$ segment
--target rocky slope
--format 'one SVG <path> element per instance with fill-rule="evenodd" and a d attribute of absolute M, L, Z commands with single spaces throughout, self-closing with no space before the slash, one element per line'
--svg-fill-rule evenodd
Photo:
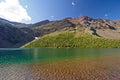
<path fill-rule="evenodd" d="M 73 18 L 66 18 L 62 20 L 52 22 L 45 25 L 40 26 L 33 28 L 33 30 L 39 32 L 40 35 L 37 36 L 44 36 L 32 42 L 27 44 L 28 45 L 24 47 L 76 47 L 76 42 L 78 43 L 77 47 L 82 47 L 80 46 L 89 47 L 100 47 L 104 48 L 113 47 L 120 47 L 120 30 L 119 32 L 120 24 L 118 19 L 118 21 L 114 21 L 105 19 L 94 19 L 87 16 L 81 16 L 83 17 Z M 61 32 L 66 32 L 67 30 L 67 33 L 61 34 L 63 33 Z M 52 35 L 47 35 L 45 34 L 49 34 L 52 33 Z M 60 33 L 60 35 L 56 35 L 56 34 Z M 113 45 L 114 43 L 116 45 Z M 73 34 L 70 33 L 72 32 Z M 85 34 L 87 33 L 88 35 Z M 52 36 L 55 35 L 57 36 Z M 71 36 L 73 37 L 68 37 Z M 75 37 L 78 36 L 77 38 Z M 93 38 L 96 37 L 98 38 Z M 88 41 L 85 40 L 87 39 Z M 87 45 L 89 46 L 84 46 Z M 113 44 L 111 44 L 112 42 Z M 62 38 L 61 36 L 62 35 Z M 55 39 L 52 39 L 53 38 Z M 101 43 L 102 42 L 104 43 Z M 82 44 L 83 43 L 85 44 Z"/>
<path fill-rule="evenodd" d="M 33 27 L 31 28 L 38 26 L 45 24 L 48 24 L 44 22 L 46 21 L 38 22 L 40 23 L 31 24 L 27 24 L 15 22 L 13 22 L 0 18 L 0 48 L 6 48 L 19 47 L 33 40 L 33 38 L 34 40 L 36 35 L 37 37 L 36 33 L 37 34 L 41 35 L 38 33 L 37 33 L 30 28 Z"/>
<path fill-rule="evenodd" d="M 119 32 L 120 34 L 120 21 L 118 20 L 114 21 L 106 19 L 94 19 L 87 16 L 81 16 L 83 17 L 73 18 L 65 18 L 65 19 L 52 22 L 49 23 L 41 26 L 39 26 L 32 28 L 34 31 L 37 31 L 35 32 L 39 34 L 36 36 L 40 36 L 51 33 L 56 31 L 65 30 L 69 29 L 74 30 L 78 28 L 80 28 L 84 30 L 84 31 L 94 35 L 103 37 L 113 39 L 120 39 Z"/>
<path fill-rule="evenodd" d="M 66 31 L 71 32 L 71 31 L 75 32 L 82 31 L 83 33 L 87 33 L 91 35 L 96 36 L 100 38 L 105 38 L 109 39 L 120 40 L 120 20 L 116 20 L 100 19 L 94 19 L 90 17 L 86 16 L 81 16 L 83 17 L 73 18 L 66 18 L 61 20 L 53 21 L 46 20 L 33 24 L 28 24 L 13 22 L 0 18 L 0 47 L 20 47 L 20 46 L 29 42 L 35 39 L 35 37 L 41 37 L 47 34 L 52 34 L 50 33 L 57 34 L 56 32 L 62 32 Z M 78 33 L 77 35 L 79 36 Z"/>
<path fill-rule="evenodd" d="M 34 37 L 28 33 L 23 30 L 18 28 L 6 23 L 1 23 L 0 21 L 0 48 L 14 47 L 18 47 L 34 39 Z"/>

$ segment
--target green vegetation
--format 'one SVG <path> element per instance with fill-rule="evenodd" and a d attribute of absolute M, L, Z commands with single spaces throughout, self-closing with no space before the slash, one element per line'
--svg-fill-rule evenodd
<path fill-rule="evenodd" d="M 60 32 L 55 32 L 51 34 L 46 35 L 42 37 L 37 40 L 35 40 L 29 43 L 22 47 L 29 48 L 34 48 L 43 47 L 58 48 L 74 47 L 83 48 L 120 48 L 120 40 L 107 39 L 105 38 L 99 37 L 92 35 L 91 35 L 88 33 L 86 33 L 82 31 L 64 31 Z"/>

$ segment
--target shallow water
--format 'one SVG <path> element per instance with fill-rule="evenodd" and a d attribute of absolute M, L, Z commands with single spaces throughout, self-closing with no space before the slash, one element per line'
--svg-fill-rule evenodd
<path fill-rule="evenodd" d="M 13 48 L 15 49 L 0 49 L 0 80 L 120 80 L 120 49 L 83 49 L 71 48 L 63 49 L 65 48 L 59 49 L 52 49 L 47 48 L 43 49 L 19 49 Z"/>

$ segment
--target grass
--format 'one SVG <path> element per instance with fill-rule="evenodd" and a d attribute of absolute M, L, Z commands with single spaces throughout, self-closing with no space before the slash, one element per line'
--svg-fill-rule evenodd
<path fill-rule="evenodd" d="M 46 35 L 42 37 L 37 40 L 35 40 L 23 46 L 23 47 L 28 48 L 41 48 L 39 47 L 44 48 L 64 48 L 68 47 L 79 48 L 120 48 L 120 40 L 116 40 L 104 38 L 95 36 L 88 33 L 86 33 L 82 31 L 62 31 L 60 32 L 56 32 Z"/>

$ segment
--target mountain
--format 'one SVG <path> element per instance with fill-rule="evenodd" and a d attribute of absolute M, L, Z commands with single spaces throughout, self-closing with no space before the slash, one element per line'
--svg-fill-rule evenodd
<path fill-rule="evenodd" d="M 94 47 L 119 47 L 120 43 L 119 41 L 120 39 L 120 20 L 116 20 L 100 19 L 96 19 L 86 16 L 80 16 L 82 17 L 73 18 L 69 17 L 61 20 L 52 21 L 46 20 L 42 21 L 32 24 L 27 24 L 15 22 L 13 22 L 0 18 L 0 46 L 1 48 L 6 47 L 18 47 L 22 46 L 27 47 L 65 47 L 90 47 L 91 44 L 93 48 Z M 88 46 L 83 46 L 86 45 Z"/>
<path fill-rule="evenodd" d="M 52 22 L 48 20 L 44 20 L 39 22 L 38 22 L 31 25 L 31 27 L 36 27 L 44 25 L 49 23 Z"/>
<path fill-rule="evenodd" d="M 49 23 L 47 22 L 51 22 L 46 20 L 46 21 L 39 22 L 34 24 L 27 24 L 15 22 L 12 22 L 5 19 L 0 18 L 0 48 L 8 48 L 15 47 L 19 47 L 25 44 L 30 41 L 32 41 L 37 35 L 41 35 L 38 33 L 36 33 L 33 29 L 32 31 L 31 26 L 32 28 L 36 26 L 40 26 Z"/>
<path fill-rule="evenodd" d="M 57 31 L 65 29 L 69 29 L 73 30 L 77 28 L 80 28 L 84 30 L 84 31 L 94 35 L 103 37 L 113 39 L 120 39 L 119 33 L 120 31 L 120 20 L 112 21 L 114 20 L 102 19 L 94 19 L 87 16 L 84 16 L 76 18 L 72 18 L 68 17 L 70 18 L 64 18 L 66 19 L 51 22 L 44 25 L 39 26 L 31 28 L 33 29 L 31 30 L 33 30 L 37 33 L 38 33 L 37 37 L 42 36 L 46 34 L 47 34 Z"/>
<path fill-rule="evenodd" d="M 10 24 L 10 25 L 18 27 L 18 28 L 31 26 L 31 24 L 20 23 L 18 22 L 14 22 L 1 18 L 0 17 L 0 22 L 3 23 Z"/>
<path fill-rule="evenodd" d="M 68 19 L 70 22 L 74 24 L 78 27 L 84 28 L 83 29 L 91 34 L 92 34 L 103 37 L 111 39 L 120 39 L 120 35 L 119 37 L 120 33 L 119 35 L 120 31 L 120 20 L 115 20 L 117 21 L 105 19 L 94 19 L 87 16 L 83 16 L 81 17 L 72 19 Z"/>
<path fill-rule="evenodd" d="M 52 22 L 54 21 L 45 20 L 31 24 L 27 24 L 18 22 L 14 22 L 1 18 L 0 17 L 0 22 L 3 23 L 9 24 L 13 26 L 15 26 L 19 28 L 28 27 L 30 28 L 31 26 L 31 28 L 41 26 L 47 24 L 51 22 Z"/>
<path fill-rule="evenodd" d="M 78 30 L 72 31 L 68 30 L 64 31 L 54 32 L 50 34 L 48 34 L 39 38 L 36 39 L 31 42 L 30 42 L 25 45 L 21 47 L 26 48 L 120 48 L 120 40 L 116 40 L 100 37 L 86 33 L 80 29 Z"/>
<path fill-rule="evenodd" d="M 19 47 L 30 41 L 32 41 L 34 38 L 34 36 L 29 33 L 28 33 L 24 30 L 16 27 L 10 24 L 5 23 L 1 22 L 0 23 L 0 48 L 6 48 L 15 47 Z"/>
<path fill-rule="evenodd" d="M 65 28 L 68 29 L 66 28 L 71 28 L 71 29 L 76 26 L 67 20 L 60 20 L 58 21 L 54 21 L 49 23 L 45 25 L 34 27 L 33 26 L 32 30 L 35 31 L 37 37 L 39 37 L 53 32 L 61 30 Z"/>
<path fill-rule="evenodd" d="M 83 17 L 73 18 L 65 18 L 65 19 L 52 22 L 45 25 L 40 26 L 33 28 L 32 29 L 37 32 L 39 32 L 40 35 L 37 35 L 40 37 L 25 45 L 23 46 L 26 47 L 59 47 L 79 47 L 83 48 L 88 47 L 94 47 L 94 48 L 98 47 L 105 48 L 112 47 L 116 47 L 118 48 L 120 44 L 120 22 L 119 20 L 113 21 L 115 20 L 101 19 L 94 19 L 90 17 L 86 16 L 81 16 Z"/>

